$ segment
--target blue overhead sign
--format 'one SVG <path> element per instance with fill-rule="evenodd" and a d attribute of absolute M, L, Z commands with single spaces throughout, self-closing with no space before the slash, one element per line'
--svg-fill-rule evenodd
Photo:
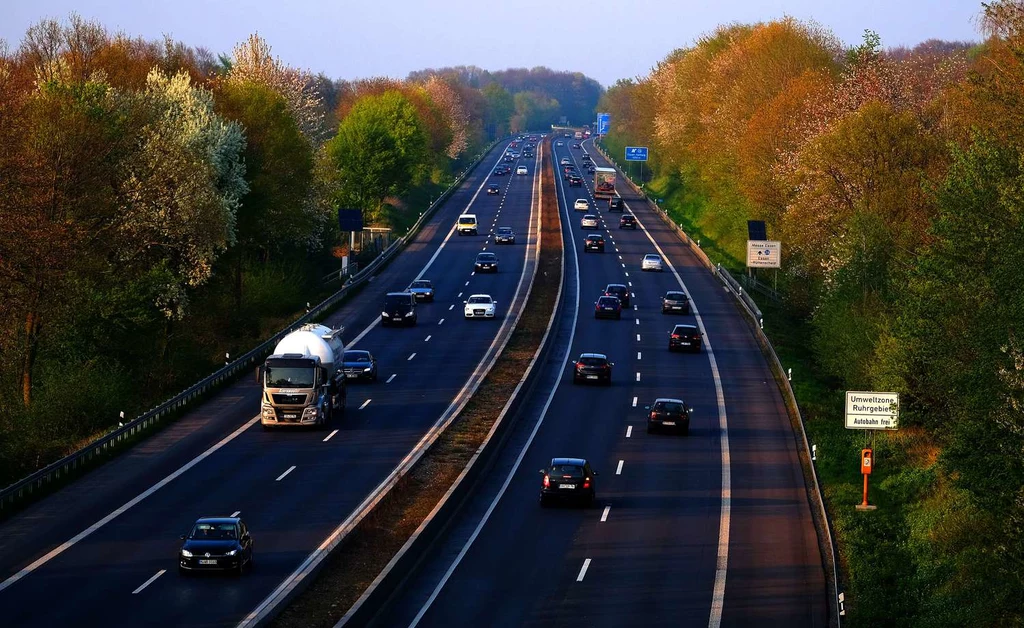
<path fill-rule="evenodd" d="M 608 134 L 610 127 L 610 113 L 599 113 L 597 120 L 597 133 L 603 135 Z"/>
<path fill-rule="evenodd" d="M 627 146 L 625 149 L 625 161 L 648 161 L 648 147 L 639 147 Z"/>

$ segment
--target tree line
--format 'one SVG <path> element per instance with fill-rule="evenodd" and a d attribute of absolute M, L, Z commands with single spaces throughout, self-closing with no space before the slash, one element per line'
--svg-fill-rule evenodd
<path fill-rule="evenodd" d="M 803 343 L 811 352 L 815 369 L 833 388 L 831 415 L 811 418 L 842 427 L 841 390 L 881 390 L 901 393 L 901 431 L 880 440 L 896 470 L 875 488 L 890 512 L 856 517 L 843 514 L 856 502 L 831 503 L 856 610 L 850 618 L 860 625 L 1008 625 L 1022 622 L 1024 577 L 1024 305 L 1019 284 L 1024 238 L 1024 2 L 998 0 L 981 8 L 982 43 L 928 41 L 912 49 L 886 49 L 870 30 L 861 45 L 848 49 L 825 27 L 793 19 L 723 26 L 665 57 L 648 75 L 616 83 L 602 98 L 598 109 L 612 113 L 608 148 L 620 156 L 624 145 L 650 145 L 652 171 L 647 185 L 672 198 L 673 212 L 738 269 L 744 265 L 748 220 L 765 220 L 769 238 L 783 241 L 783 267 L 777 279 L 789 317 L 806 323 Z M 851 437 L 840 455 L 851 485 L 858 483 L 856 460 L 862 441 Z"/>
<path fill-rule="evenodd" d="M 328 292 L 320 278 L 341 267 L 337 257 L 350 252 L 336 222 L 337 208 L 362 209 L 365 224 L 400 229 L 407 226 L 479 151 L 510 130 L 547 126 L 563 113 L 556 103 L 536 116 L 515 104 L 561 84 L 564 73 L 546 72 L 522 91 L 491 79 L 470 81 L 454 72 L 419 71 L 403 81 L 381 77 L 345 82 L 285 65 L 258 34 L 220 56 L 167 38 L 154 42 L 111 31 L 73 14 L 67 21 L 45 20 L 30 27 L 16 49 L 0 41 L 0 328 L 0 485 L 7 485 L 117 425 L 122 410 L 128 419 L 206 374 L 274 332 Z M 594 108 L 600 89 L 575 106 Z"/>

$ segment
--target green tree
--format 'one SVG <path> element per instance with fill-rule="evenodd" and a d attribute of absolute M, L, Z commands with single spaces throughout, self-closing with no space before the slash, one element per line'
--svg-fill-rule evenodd
<path fill-rule="evenodd" d="M 498 138 L 508 133 L 510 120 L 515 111 L 515 105 L 513 97 L 506 89 L 496 82 L 492 82 L 483 87 L 481 91 L 487 104 L 484 126 L 486 132 L 493 138 Z"/>

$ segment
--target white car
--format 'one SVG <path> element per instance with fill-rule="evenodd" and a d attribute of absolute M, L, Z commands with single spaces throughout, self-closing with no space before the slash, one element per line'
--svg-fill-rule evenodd
<path fill-rule="evenodd" d="M 564 166 L 569 165 L 571 165 L 571 162 L 569 158 L 565 157 L 560 160 L 560 165 Z"/>
<path fill-rule="evenodd" d="M 591 228 L 595 229 L 598 228 L 598 219 L 596 215 L 587 214 L 582 217 L 581 222 L 581 228 Z"/>
<path fill-rule="evenodd" d="M 663 271 L 663 264 L 660 255 L 654 254 L 648 254 L 643 257 L 641 268 L 642 271 Z"/>
<path fill-rule="evenodd" d="M 482 294 L 471 295 L 465 302 L 464 311 L 465 319 L 476 318 L 494 318 L 496 310 L 496 303 L 490 295 Z"/>
<path fill-rule="evenodd" d="M 516 175 L 528 175 L 528 171 L 527 167 L 523 166 L 519 166 L 516 170 Z"/>
<path fill-rule="evenodd" d="M 587 200 L 582 198 L 576 200 L 574 204 L 574 210 L 585 211 L 589 210 L 589 204 Z"/>
<path fill-rule="evenodd" d="M 564 142 L 560 141 L 557 141 L 556 144 L 556 146 L 564 146 Z"/>

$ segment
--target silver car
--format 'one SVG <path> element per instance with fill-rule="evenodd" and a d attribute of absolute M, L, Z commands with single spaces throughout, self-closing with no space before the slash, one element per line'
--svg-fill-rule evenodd
<path fill-rule="evenodd" d="M 642 271 L 663 271 L 663 265 L 661 255 L 653 254 L 648 254 L 643 257 L 641 268 Z"/>
<path fill-rule="evenodd" d="M 591 228 L 595 229 L 599 227 L 598 220 L 597 216 L 589 214 L 587 214 L 582 217 L 581 222 L 581 228 Z"/>

